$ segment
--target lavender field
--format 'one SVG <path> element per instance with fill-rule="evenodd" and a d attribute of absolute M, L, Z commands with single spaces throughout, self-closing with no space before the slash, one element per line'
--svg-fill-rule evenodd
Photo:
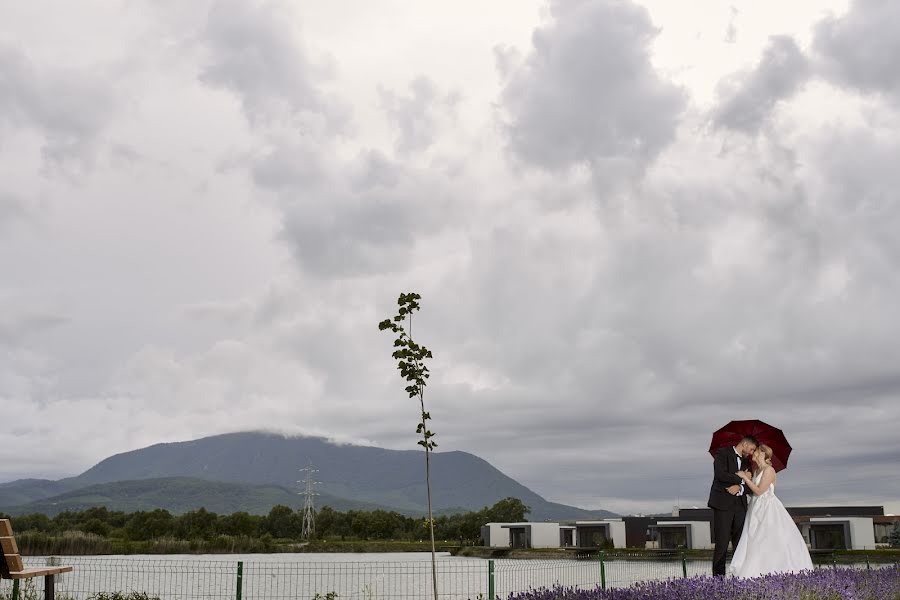
<path fill-rule="evenodd" d="M 547 588 L 509 595 L 507 600 L 900 600 L 900 565 L 871 570 L 865 569 L 823 569 L 797 574 L 773 575 L 752 579 L 720 578 L 705 576 L 639 583 L 627 588 L 604 590 L 581 590 L 563 587 Z"/>

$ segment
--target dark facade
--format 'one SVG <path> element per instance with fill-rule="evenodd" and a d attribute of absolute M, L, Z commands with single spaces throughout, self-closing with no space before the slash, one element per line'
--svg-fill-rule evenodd
<path fill-rule="evenodd" d="M 624 517 L 626 533 L 626 546 L 630 548 L 644 548 L 649 538 L 649 528 L 656 523 L 657 519 L 652 517 Z"/>

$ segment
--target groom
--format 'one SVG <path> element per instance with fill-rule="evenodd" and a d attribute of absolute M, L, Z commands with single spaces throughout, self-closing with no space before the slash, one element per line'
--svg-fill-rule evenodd
<path fill-rule="evenodd" d="M 747 435 L 734 447 L 729 446 L 719 449 L 714 460 L 714 477 L 707 506 L 713 510 L 713 531 L 715 546 L 712 569 L 714 576 L 724 576 L 726 571 L 726 554 L 729 540 L 736 549 L 743 529 L 747 503 L 747 491 L 741 479 L 735 473 L 739 471 L 748 471 L 750 466 L 750 457 L 756 450 L 759 444 L 755 437 Z"/>

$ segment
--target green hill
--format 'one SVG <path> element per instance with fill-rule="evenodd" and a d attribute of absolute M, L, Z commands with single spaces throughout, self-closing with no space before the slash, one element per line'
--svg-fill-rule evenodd
<path fill-rule="evenodd" d="M 78 484 L 67 480 L 57 481 L 38 479 L 22 479 L 11 482 L 0 484 L 0 508 L 17 506 L 64 493 L 78 487 Z"/>
<path fill-rule="evenodd" d="M 399 451 L 373 447 L 334 444 L 318 437 L 294 437 L 258 432 L 246 432 L 214 436 L 186 442 L 159 444 L 109 457 L 80 475 L 55 482 L 43 480 L 23 480 L 0 485 L 0 510 L 30 506 L 50 510 L 61 503 L 88 503 L 93 506 L 107 502 L 180 511 L 203 506 L 214 512 L 229 512 L 230 508 L 252 512 L 265 512 L 275 503 L 297 505 L 282 500 L 296 490 L 301 468 L 311 461 L 317 468 L 318 490 L 323 496 L 317 504 L 322 505 L 326 496 L 339 502 L 390 508 L 408 514 L 423 514 L 427 503 L 421 450 Z M 583 519 L 615 515 L 605 510 L 590 510 L 549 502 L 475 455 L 460 451 L 436 452 L 432 458 L 432 485 L 435 511 L 440 513 L 481 509 L 507 497 L 516 497 L 531 507 L 530 520 Z M 128 496 L 126 491 L 140 485 L 134 480 L 150 480 L 138 495 Z M 196 483 L 175 485 L 171 478 L 186 478 Z M 122 482 L 120 489 L 93 486 Z M 170 481 L 161 490 L 153 491 L 160 481 Z M 242 484 L 232 489 L 225 484 Z M 178 494 L 171 496 L 174 485 Z"/>
<path fill-rule="evenodd" d="M 304 500 L 296 491 L 273 485 L 258 485 L 209 481 L 192 478 L 173 477 L 115 482 L 91 485 L 41 500 L 5 509 L 10 515 L 40 513 L 51 516 L 69 510 L 78 511 L 93 507 L 104 506 L 111 510 L 128 512 L 152 510 L 158 508 L 165 508 L 175 515 L 202 508 L 220 514 L 229 514 L 240 511 L 263 515 L 268 513 L 273 505 L 285 505 L 296 509 L 302 507 Z M 379 505 L 353 501 L 324 494 L 316 497 L 316 505 L 320 507 L 328 505 L 339 511 L 389 509 Z"/>

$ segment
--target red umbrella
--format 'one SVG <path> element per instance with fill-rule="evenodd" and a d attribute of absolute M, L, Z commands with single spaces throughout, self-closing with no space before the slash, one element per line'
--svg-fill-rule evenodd
<path fill-rule="evenodd" d="M 786 467 L 792 448 L 786 439 L 782 430 L 758 420 L 743 420 L 739 421 L 732 421 L 718 430 L 713 434 L 709 452 L 714 457 L 720 448 L 737 445 L 744 436 L 752 435 L 762 444 L 769 446 L 773 451 L 772 464 L 776 471 L 781 471 Z"/>

